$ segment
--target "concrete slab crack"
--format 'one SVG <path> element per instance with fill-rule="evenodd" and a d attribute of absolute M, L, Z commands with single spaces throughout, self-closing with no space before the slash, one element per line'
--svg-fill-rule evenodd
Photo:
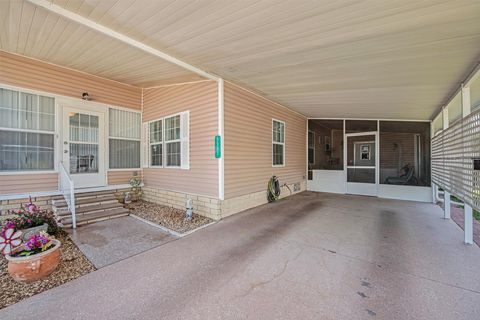
<path fill-rule="evenodd" d="M 300 251 L 296 254 L 294 258 L 285 260 L 282 269 L 278 272 L 273 274 L 273 275 L 270 279 L 263 281 L 256 282 L 251 284 L 249 288 L 245 293 L 238 297 L 245 297 L 248 295 L 257 288 L 261 287 L 277 279 L 282 276 L 285 272 L 287 268 L 289 263 L 298 259 L 303 252 L 305 248 L 300 248 Z"/>

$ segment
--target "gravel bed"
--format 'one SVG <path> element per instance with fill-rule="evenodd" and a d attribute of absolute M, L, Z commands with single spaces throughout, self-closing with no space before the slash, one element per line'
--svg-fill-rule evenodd
<path fill-rule="evenodd" d="M 66 234 L 55 237 L 62 242 L 61 251 L 61 260 L 57 269 L 47 278 L 30 284 L 15 282 L 8 273 L 7 266 L 8 262 L 4 257 L 0 256 L 0 309 L 34 295 L 72 280 L 95 270 L 94 267 Z"/>
<path fill-rule="evenodd" d="M 213 222 L 214 220 L 194 213 L 191 221 L 185 219 L 185 211 L 162 205 L 140 200 L 141 201 L 129 203 L 126 207 L 134 214 L 140 217 L 179 233 L 185 233 L 207 224 Z"/>

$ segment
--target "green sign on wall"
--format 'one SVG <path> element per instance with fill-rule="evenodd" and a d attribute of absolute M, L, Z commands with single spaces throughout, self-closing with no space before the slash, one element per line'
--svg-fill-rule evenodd
<path fill-rule="evenodd" d="M 215 158 L 221 158 L 221 136 L 217 135 L 216 135 L 214 140 L 215 142 Z"/>

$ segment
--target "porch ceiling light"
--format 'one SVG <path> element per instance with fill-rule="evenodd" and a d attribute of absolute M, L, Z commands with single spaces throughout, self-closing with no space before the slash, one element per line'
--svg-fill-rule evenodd
<path fill-rule="evenodd" d="M 83 92 L 82 95 L 82 99 L 88 101 L 92 100 L 91 99 L 91 98 L 88 93 L 89 92 Z"/>

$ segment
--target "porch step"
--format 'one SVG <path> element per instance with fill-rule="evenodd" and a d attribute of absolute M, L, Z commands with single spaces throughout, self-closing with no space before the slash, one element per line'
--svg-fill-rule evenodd
<path fill-rule="evenodd" d="M 129 215 L 129 210 L 122 207 L 116 208 L 108 210 L 95 212 L 87 214 L 80 215 L 76 214 L 76 222 L 77 226 L 83 225 L 106 220 L 125 216 Z M 72 216 L 67 216 L 62 218 L 61 222 L 64 228 L 72 228 Z"/>
<path fill-rule="evenodd" d="M 114 195 L 114 191 L 98 191 L 93 192 L 75 193 L 75 203 L 76 219 L 77 225 L 81 225 L 113 218 L 124 216 L 129 214 L 129 210 L 123 208 L 122 204 L 118 202 Z M 52 208 L 57 220 L 64 228 L 68 228 L 72 226 L 72 220 L 71 213 L 63 196 L 52 198 Z"/>
<path fill-rule="evenodd" d="M 112 193 L 111 195 L 104 195 L 94 198 L 96 197 L 88 198 L 81 198 L 75 199 L 75 202 L 76 208 L 95 205 L 97 204 L 114 203 L 118 202 Z M 56 210 L 65 209 L 67 208 L 67 204 L 65 200 L 63 198 L 60 200 L 52 200 L 52 204 Z"/>
<path fill-rule="evenodd" d="M 113 195 L 115 192 L 112 190 L 107 190 L 103 191 L 97 191 L 85 192 L 81 192 L 75 193 L 75 199 L 83 199 L 100 197 L 108 195 Z M 64 197 L 61 195 L 56 196 L 52 197 L 52 201 L 59 200 L 64 200 Z"/>
<path fill-rule="evenodd" d="M 87 206 L 79 206 L 81 207 L 76 206 L 76 214 L 77 216 L 82 215 L 89 214 L 100 211 L 104 211 L 117 208 L 122 208 L 123 206 L 116 199 L 115 202 L 103 203 L 105 204 L 98 203 L 94 203 L 90 204 Z M 71 215 L 70 211 L 66 208 L 64 209 L 66 210 L 57 210 L 57 216 L 62 217 Z"/>

